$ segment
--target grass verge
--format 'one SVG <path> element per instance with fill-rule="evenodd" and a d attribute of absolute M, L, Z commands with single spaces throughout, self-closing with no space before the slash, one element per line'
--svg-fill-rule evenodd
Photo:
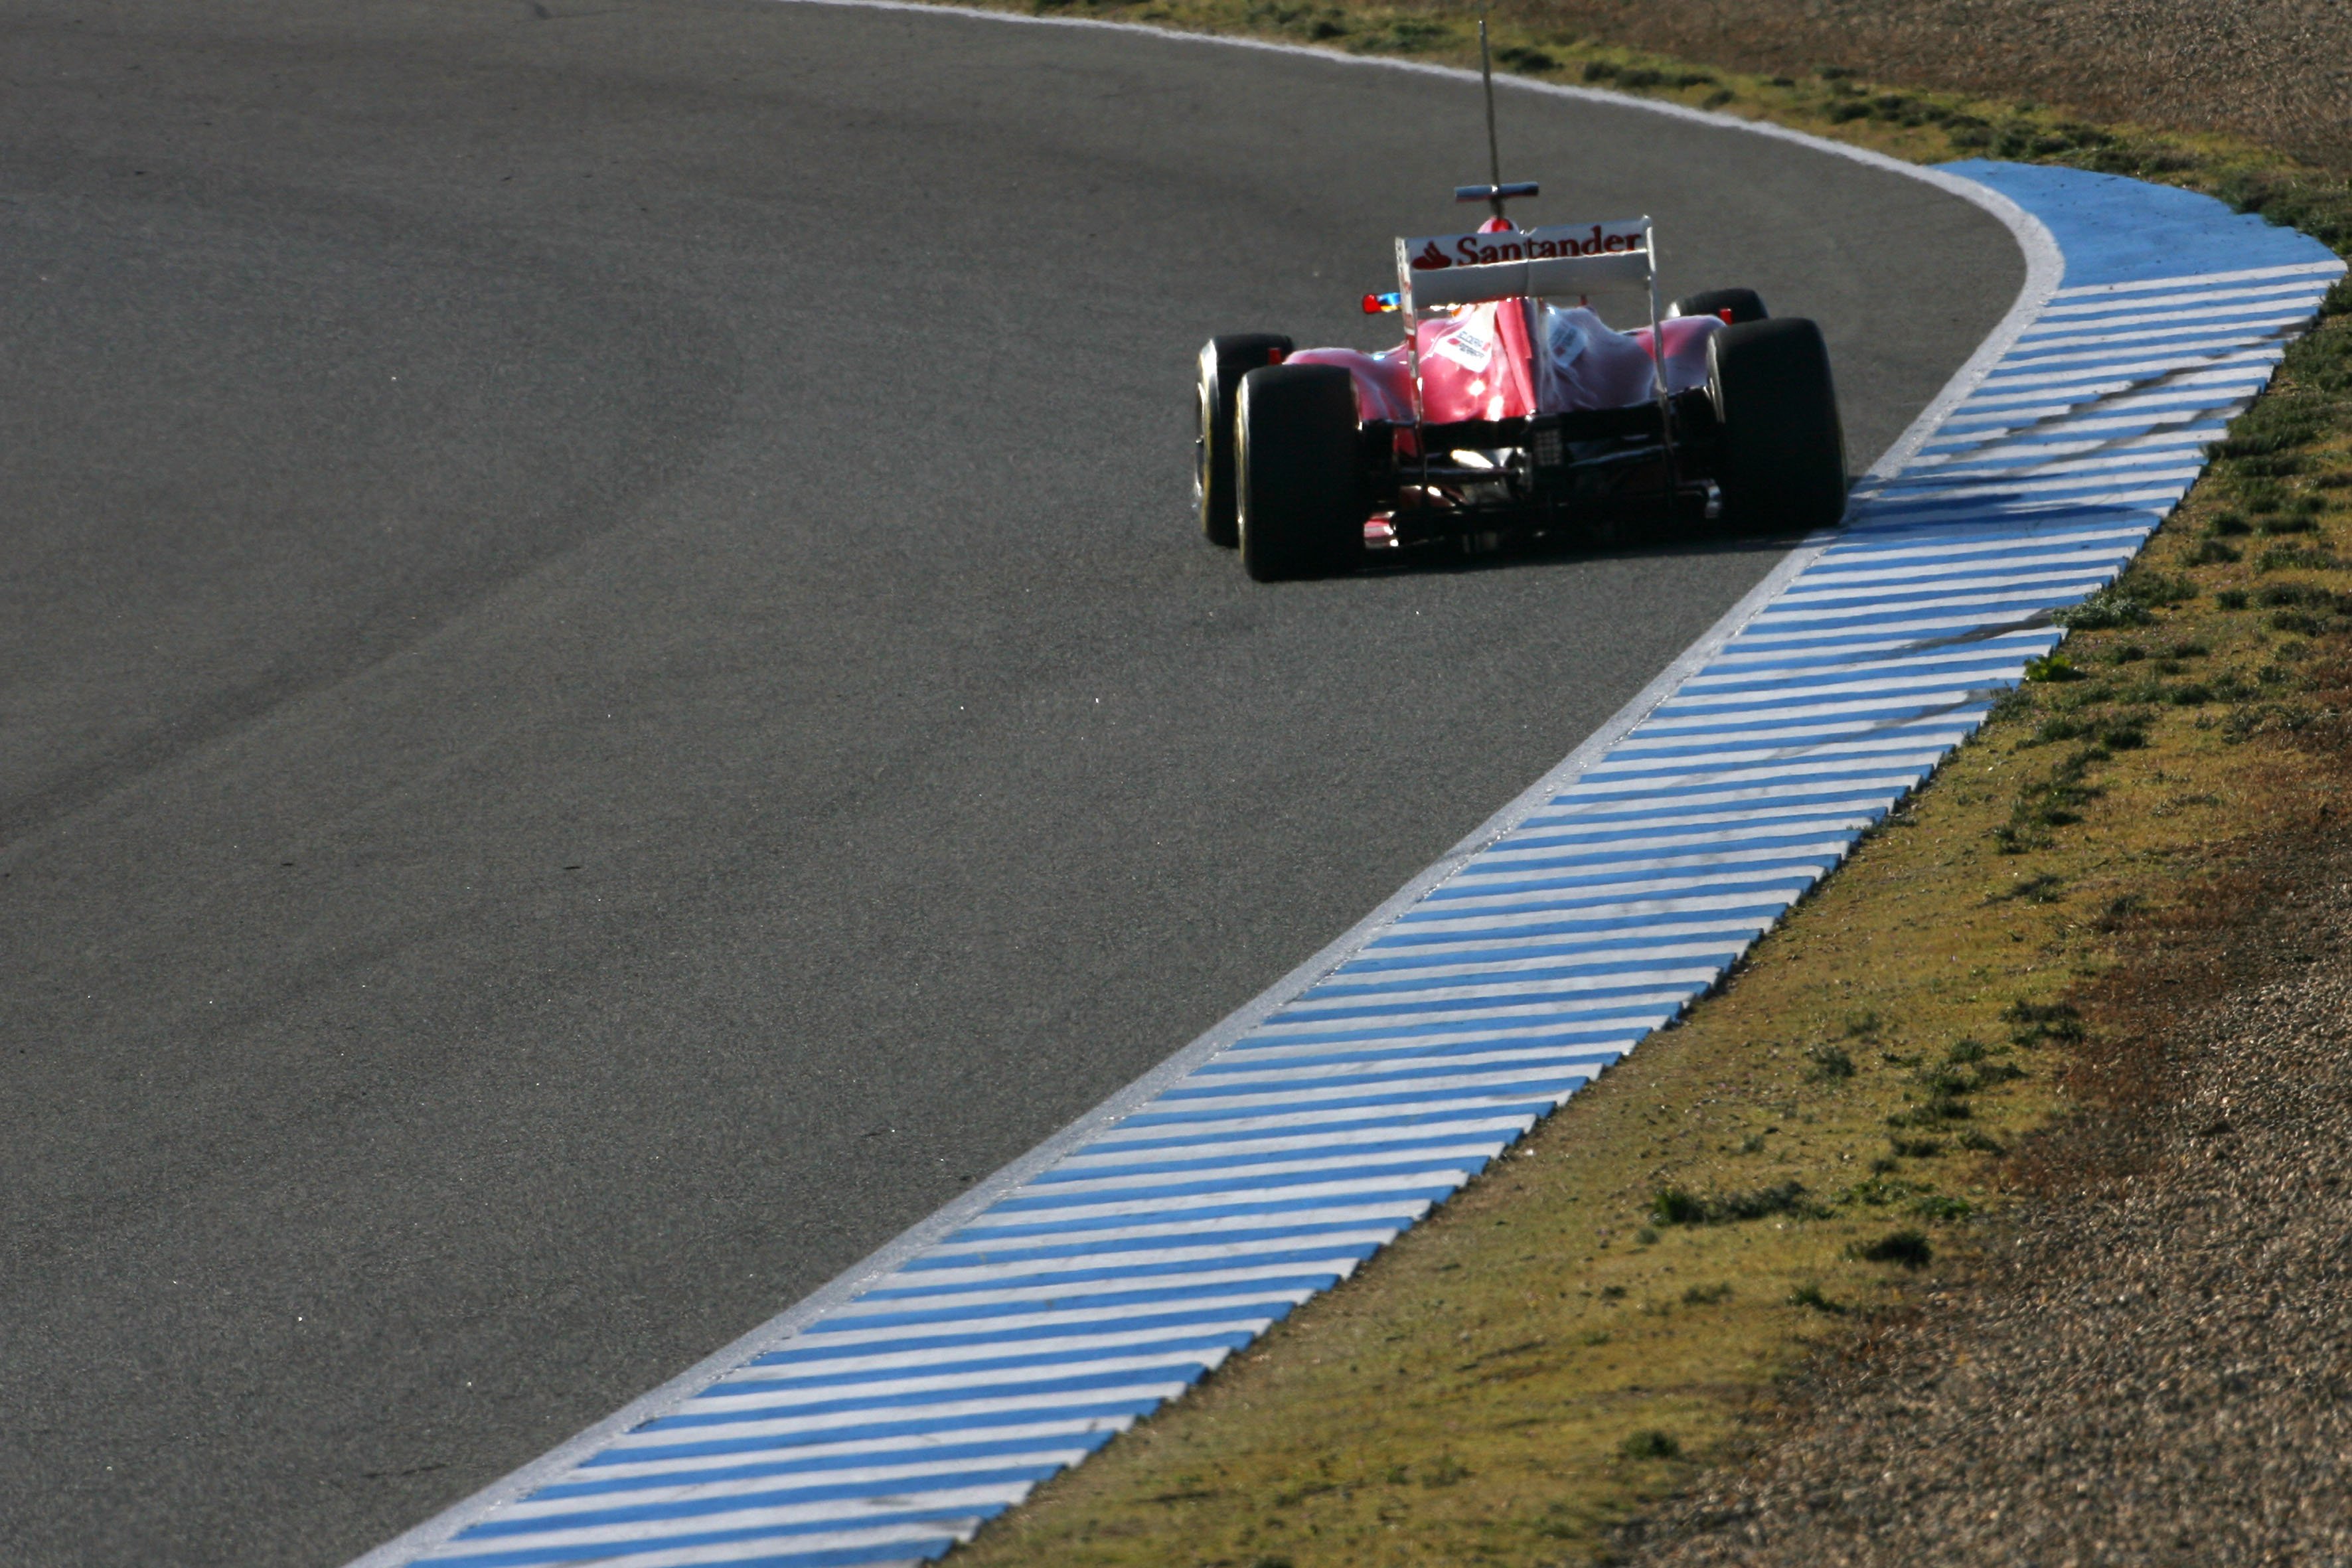
<path fill-rule="evenodd" d="M 2081 1179 L 2095 1158 L 2088 1109 L 2124 1092 L 2116 1031 L 2149 1026 L 2147 933 L 2244 909 L 2247 863 L 2338 814 L 2352 676 L 2352 300 L 2344 289 L 2127 577 L 2072 616 L 2073 636 L 1971 742 L 1683 1025 L 1654 1037 L 1423 1226 L 1167 1410 L 984 1532 L 957 1563 L 1302 1567 L 1322 1564 L 1605 1561 L 1617 1525 L 1740 1450 L 1778 1382 L 1817 1350 L 1933 1308 L 1937 1278 L 1998 1239 L 2001 1207 Z M 2352 204 L 2340 183 L 2283 156 L 2218 138 L 2080 123 L 2036 108 L 1925 93 L 1881 94 L 1850 78 L 1753 79 L 1557 37 L 1503 31 L 1496 57 L 1513 69 L 1679 98 L 1928 160 L 1975 153 L 2076 164 L 2190 185 L 2352 246 Z M 1462 13 L 1184 1 L 1036 8 L 1458 60 L 1472 57 Z"/>

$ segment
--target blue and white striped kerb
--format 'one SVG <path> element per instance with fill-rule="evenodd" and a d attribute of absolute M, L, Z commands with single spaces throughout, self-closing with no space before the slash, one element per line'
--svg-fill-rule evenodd
<path fill-rule="evenodd" d="M 929 1560 L 1190 1384 L 1308 1297 L 1333 1286 L 1710 984 L 1981 721 L 1993 699 L 2062 638 L 2051 617 L 2113 579 L 2196 477 L 2208 444 L 2258 390 L 2344 266 L 2315 243 L 2191 195 L 2069 171 L 1971 163 L 1955 170 L 2007 195 L 2045 224 L 2064 257 L 2063 288 L 1897 471 L 1859 491 L 1848 524 L 1735 636 L 1594 763 L 1236 1042 L 857 1297 L 443 1542 L 425 1561 L 492 1568 L 558 1563 L 845 1565 Z"/>

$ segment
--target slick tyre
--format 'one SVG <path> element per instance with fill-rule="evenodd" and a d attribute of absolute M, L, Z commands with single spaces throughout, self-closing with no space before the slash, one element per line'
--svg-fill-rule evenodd
<path fill-rule="evenodd" d="M 1728 324 L 1738 325 L 1768 320 L 1768 312 L 1761 299 L 1752 289 L 1732 288 L 1699 292 L 1675 300 L 1666 312 L 1669 317 L 1724 316 L 1728 311 Z"/>
<path fill-rule="evenodd" d="M 1353 377 L 1343 366 L 1279 365 L 1253 370 L 1241 380 L 1237 403 L 1235 455 L 1238 542 L 1244 566 L 1252 578 L 1265 582 L 1349 572 L 1361 560 L 1366 486 Z"/>
<path fill-rule="evenodd" d="M 1265 366 L 1292 351 L 1292 339 L 1276 334 L 1236 334 L 1213 338 L 1200 352 L 1197 372 L 1197 429 L 1195 460 L 1195 501 L 1201 531 L 1212 543 L 1230 549 L 1237 544 L 1234 450 L 1234 409 L 1239 380 L 1251 370 Z"/>
<path fill-rule="evenodd" d="M 1709 390 L 1721 427 L 1721 459 L 1717 477 L 1727 524 L 1736 532 L 1769 533 L 1809 531 L 1836 524 L 1844 510 L 1847 484 L 1844 446 L 1825 342 L 1813 321 L 1793 318 L 1727 326 L 1708 338 Z"/>

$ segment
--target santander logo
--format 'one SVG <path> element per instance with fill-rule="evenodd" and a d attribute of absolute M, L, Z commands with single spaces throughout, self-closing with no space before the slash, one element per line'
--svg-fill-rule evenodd
<path fill-rule="evenodd" d="M 1545 258 L 1642 254 L 1646 247 L 1646 224 L 1641 220 L 1550 226 L 1527 229 L 1406 238 L 1399 243 L 1413 271 Z"/>

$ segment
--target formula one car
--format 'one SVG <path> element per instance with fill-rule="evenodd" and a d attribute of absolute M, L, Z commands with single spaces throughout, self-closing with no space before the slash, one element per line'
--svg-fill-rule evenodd
<path fill-rule="evenodd" d="M 1269 333 L 1215 337 L 1199 355 L 1196 489 L 1200 526 L 1213 542 L 1239 549 L 1245 570 L 1259 581 L 1328 574 L 1415 551 L 1488 551 L 1510 541 L 1605 545 L 1641 532 L 1662 536 L 1708 525 L 1773 533 L 1831 525 L 1843 514 L 1847 481 L 1844 449 L 1824 340 L 1811 321 L 1769 318 L 1754 291 L 1737 288 L 1687 297 L 1660 315 L 1651 220 L 1517 227 L 1504 202 L 1538 194 L 1535 184 L 1495 183 L 1457 190 L 1456 199 L 1489 203 L 1494 214 L 1475 233 L 1399 238 L 1395 292 L 1364 296 L 1366 312 L 1400 312 L 1408 329 L 1399 347 L 1370 353 L 1339 347 L 1297 351 L 1289 339 Z M 1648 324 L 1620 333 L 1591 309 L 1595 296 L 1640 297 Z"/>

